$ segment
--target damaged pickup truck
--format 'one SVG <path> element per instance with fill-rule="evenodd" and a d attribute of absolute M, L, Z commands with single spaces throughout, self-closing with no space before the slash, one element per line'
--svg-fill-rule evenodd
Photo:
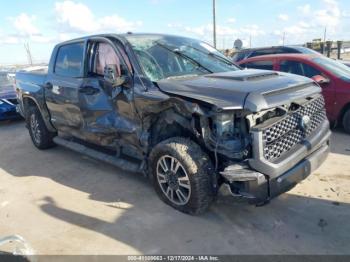
<path fill-rule="evenodd" d="M 178 210 L 195 215 L 206 210 L 214 199 L 220 186 L 225 185 L 233 195 L 245 197 L 253 204 L 264 204 L 272 198 L 289 190 L 320 166 L 329 152 L 330 131 L 320 87 L 310 79 L 290 74 L 256 70 L 242 70 L 230 62 L 218 51 L 202 41 L 182 37 L 152 34 L 128 34 L 120 35 L 107 34 L 81 38 L 59 44 L 54 48 L 47 73 L 17 73 L 16 84 L 21 112 L 25 118 L 32 141 L 37 148 L 46 149 L 58 144 L 132 172 L 142 172 L 150 177 L 157 192 L 162 200 Z"/>

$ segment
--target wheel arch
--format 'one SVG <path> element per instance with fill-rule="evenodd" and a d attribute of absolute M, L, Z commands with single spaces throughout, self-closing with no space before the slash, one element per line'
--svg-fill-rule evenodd
<path fill-rule="evenodd" d="M 172 137 L 186 137 L 191 139 L 198 144 L 201 144 L 199 132 L 200 132 L 198 124 L 199 124 L 199 116 L 194 113 L 189 115 L 187 117 L 171 109 L 169 109 L 160 113 L 150 127 L 149 131 L 150 135 L 149 143 L 151 148 L 163 141 Z"/>
<path fill-rule="evenodd" d="M 339 115 L 337 119 L 341 126 L 343 125 L 343 118 L 345 114 L 349 109 L 350 111 L 350 102 L 348 102 L 341 110 Z"/>
<path fill-rule="evenodd" d="M 52 132 L 56 132 L 56 130 L 50 121 L 50 115 L 48 109 L 41 106 L 40 105 L 37 100 L 32 97 L 28 96 L 24 96 L 22 102 L 23 100 L 23 108 L 24 116 L 27 122 L 27 115 L 28 109 L 31 107 L 37 107 L 41 115 L 48 130 Z"/>

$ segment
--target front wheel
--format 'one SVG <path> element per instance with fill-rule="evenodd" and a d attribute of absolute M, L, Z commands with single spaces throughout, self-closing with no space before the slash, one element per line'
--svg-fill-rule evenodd
<path fill-rule="evenodd" d="M 51 132 L 49 131 L 46 126 L 42 118 L 40 111 L 35 107 L 31 107 L 28 111 L 27 122 L 27 126 L 28 124 L 29 131 L 33 144 L 39 149 L 44 150 L 42 149 L 47 149 L 52 147 L 55 146 L 53 139 L 56 134 L 57 133 Z"/>
<path fill-rule="evenodd" d="M 164 202 L 180 211 L 191 214 L 197 214 L 202 213 L 208 209 L 213 199 L 213 190 L 211 184 L 211 174 L 213 167 L 209 158 L 196 143 L 188 139 L 176 137 L 166 140 L 157 145 L 153 150 L 150 156 L 150 169 L 154 187 L 157 193 Z"/>

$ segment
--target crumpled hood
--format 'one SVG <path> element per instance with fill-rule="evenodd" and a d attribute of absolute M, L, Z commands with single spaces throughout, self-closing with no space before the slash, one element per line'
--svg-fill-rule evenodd
<path fill-rule="evenodd" d="M 194 99 L 208 103 L 224 110 L 235 109 L 247 109 L 254 112 L 280 105 L 312 94 L 321 92 L 320 87 L 310 79 L 295 75 L 271 71 L 261 70 L 239 70 L 235 71 L 190 77 L 181 77 L 161 80 L 157 82 L 160 89 L 169 94 L 173 94 Z"/>
<path fill-rule="evenodd" d="M 12 85 L 7 85 L 9 86 L 0 86 L 0 99 L 14 99 L 16 98 L 16 94 L 15 90 L 14 90 Z"/>

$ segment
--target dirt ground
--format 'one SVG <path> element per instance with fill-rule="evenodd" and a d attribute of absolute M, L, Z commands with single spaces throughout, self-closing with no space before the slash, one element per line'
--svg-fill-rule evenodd
<path fill-rule="evenodd" d="M 196 217 L 183 214 L 174 210 L 159 200 L 148 181 L 142 175 L 123 172 L 113 167 L 59 147 L 44 151 L 37 150 L 32 144 L 23 122 L 0 123 L 0 237 L 17 234 L 25 238 L 33 248 L 36 254 L 279 254 L 350 254 L 350 136 L 335 130 L 332 139 L 332 153 L 320 169 L 291 191 L 275 199 L 268 205 L 261 207 L 252 206 L 222 194 L 206 214 Z"/>

